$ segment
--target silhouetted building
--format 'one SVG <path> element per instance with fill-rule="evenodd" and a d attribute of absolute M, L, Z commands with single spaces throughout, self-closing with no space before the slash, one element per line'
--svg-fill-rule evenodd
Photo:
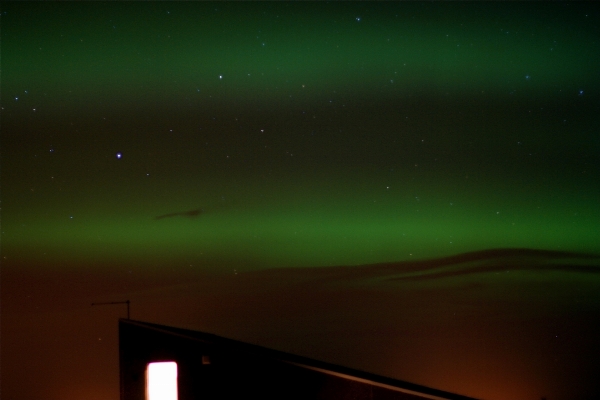
<path fill-rule="evenodd" d="M 136 321 L 121 319 L 119 323 L 120 377 L 121 400 L 143 400 L 242 399 L 252 398 L 263 399 L 374 399 L 382 400 L 445 399 L 470 399 L 463 396 L 302 357 L 205 333 Z"/>

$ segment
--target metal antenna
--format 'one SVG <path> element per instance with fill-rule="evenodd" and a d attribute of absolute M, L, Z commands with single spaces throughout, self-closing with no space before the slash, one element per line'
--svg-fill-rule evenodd
<path fill-rule="evenodd" d="M 126 304 L 127 306 L 127 319 L 130 319 L 130 301 L 128 300 L 125 301 L 109 302 L 92 303 L 91 305 L 93 306 L 100 305 L 107 305 L 122 304 Z"/>

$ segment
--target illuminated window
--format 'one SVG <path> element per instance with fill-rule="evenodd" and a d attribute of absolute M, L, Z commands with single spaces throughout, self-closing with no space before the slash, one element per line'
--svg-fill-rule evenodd
<path fill-rule="evenodd" d="M 177 381 L 177 362 L 155 362 L 148 364 L 146 374 L 146 400 L 178 400 Z"/>

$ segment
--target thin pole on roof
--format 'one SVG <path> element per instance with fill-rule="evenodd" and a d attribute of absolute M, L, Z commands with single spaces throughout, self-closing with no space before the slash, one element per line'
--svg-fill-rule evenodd
<path fill-rule="evenodd" d="M 130 300 L 128 300 L 124 301 L 106 302 L 92 303 L 91 306 L 102 305 L 107 305 L 122 304 L 126 304 L 127 306 L 127 318 L 129 321 L 130 317 Z"/>

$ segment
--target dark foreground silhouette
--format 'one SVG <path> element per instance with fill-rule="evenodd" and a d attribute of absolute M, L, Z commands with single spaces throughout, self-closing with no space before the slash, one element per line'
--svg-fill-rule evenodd
<path fill-rule="evenodd" d="M 526 248 L 485 249 L 444 257 L 363 265 L 259 269 L 250 262 L 237 264 L 229 261 L 190 259 L 190 264 L 157 258 L 155 263 L 124 261 L 120 263 L 93 261 L 81 266 L 79 259 L 59 264 L 52 260 L 16 261 L 2 264 L 2 362 L 15 367 L 5 372 L 10 382 L 18 382 L 19 373 L 39 377 L 43 390 L 24 383 L 11 388 L 11 393 L 26 393 L 20 398 L 39 398 L 56 384 L 57 392 L 74 380 L 87 387 L 107 388 L 106 393 L 116 392 L 113 367 L 118 343 L 111 320 L 98 319 L 101 311 L 125 318 L 125 307 L 90 309 L 88 301 L 132 300 L 132 318 L 150 318 L 157 323 L 184 326 L 340 365 L 489 400 L 518 399 L 600 399 L 597 374 L 600 369 L 599 317 L 600 313 L 600 255 Z M 157 227 L 186 222 L 193 226 L 215 210 L 207 204 L 194 220 L 156 220 Z M 57 352 L 67 361 L 46 383 L 47 366 L 56 362 Z M 101 333 L 113 339 L 82 343 L 82 338 Z M 88 358 L 99 361 L 97 377 L 89 374 Z M 173 213 L 184 218 L 188 213 Z M 80 357 L 83 350 L 89 357 Z"/>

